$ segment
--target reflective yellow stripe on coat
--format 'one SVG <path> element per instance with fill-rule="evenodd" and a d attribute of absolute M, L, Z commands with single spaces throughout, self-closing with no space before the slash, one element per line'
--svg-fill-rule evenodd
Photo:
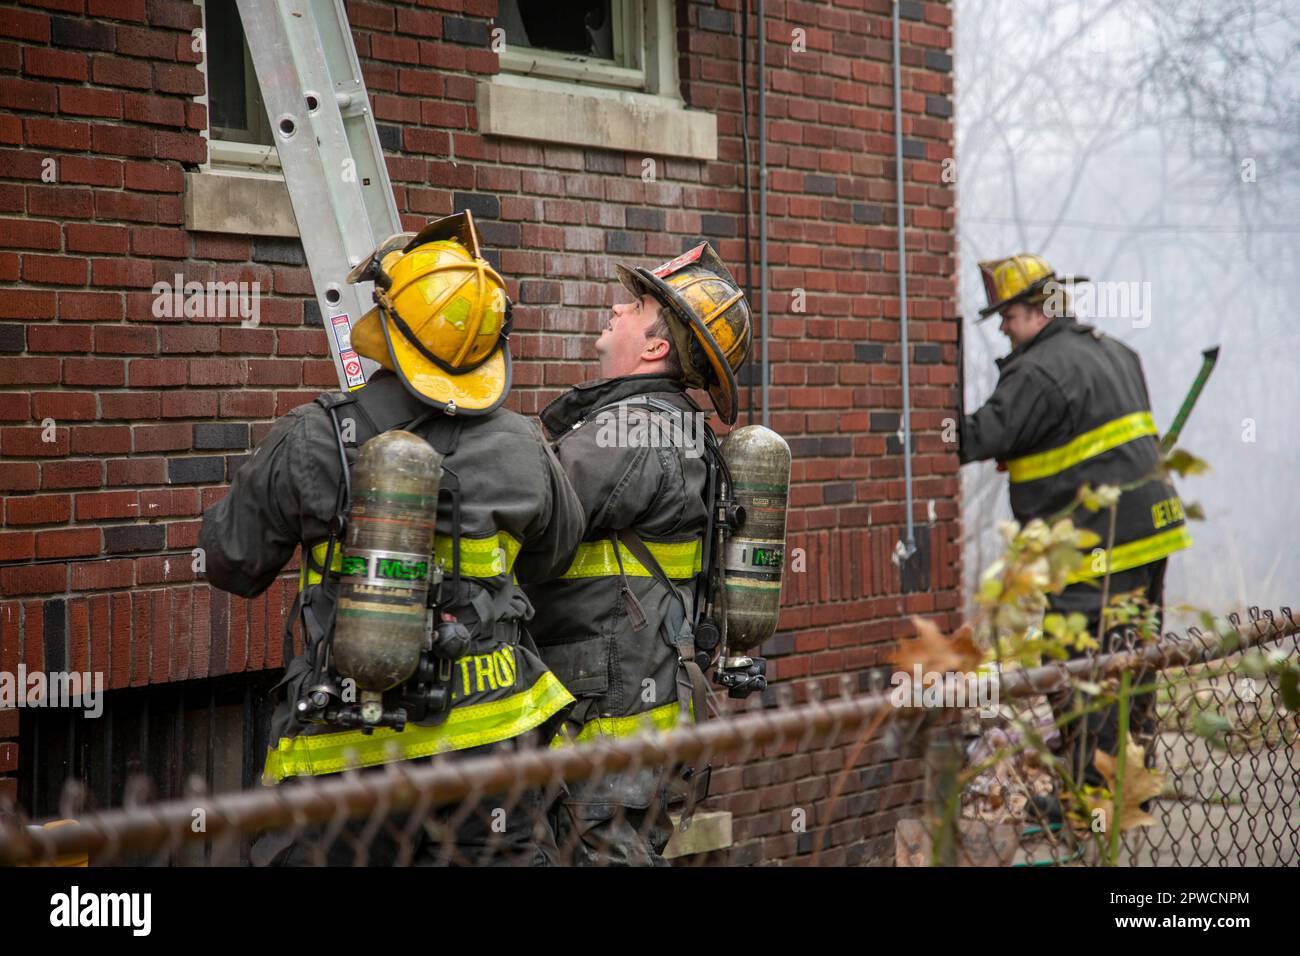
<path fill-rule="evenodd" d="M 1175 552 L 1191 546 L 1192 540 L 1186 525 L 1113 547 L 1105 557 L 1088 555 L 1080 568 L 1069 576 L 1069 584 L 1100 577 L 1108 572 L 1113 574 L 1154 562 Z"/>
<path fill-rule="evenodd" d="M 702 566 L 702 540 L 668 543 L 646 541 L 645 545 L 670 579 L 687 579 L 700 571 Z M 570 579 L 615 576 L 619 575 L 619 562 L 615 555 L 613 544 L 608 538 L 580 544 L 570 565 L 561 578 Z M 624 572 L 629 577 L 652 577 L 650 570 L 640 563 L 623 544 L 619 542 L 618 549 Z"/>
<path fill-rule="evenodd" d="M 624 717 L 595 717 L 586 722 L 576 737 L 568 736 L 562 731 L 553 738 L 550 745 L 553 749 L 575 743 L 584 743 L 600 738 L 624 738 L 648 731 L 668 732 L 680 723 L 681 708 L 677 700 L 644 712 Z M 693 707 L 688 703 L 688 710 L 693 714 Z"/>
<path fill-rule="evenodd" d="M 462 537 L 460 543 L 461 575 L 468 577 L 489 578 L 504 573 L 510 573 L 521 546 L 519 541 L 506 532 L 498 532 L 495 536 L 483 538 Z M 315 568 L 323 565 L 328 541 L 315 544 L 310 550 L 311 561 L 304 559 L 300 569 L 300 590 L 307 585 L 319 583 L 321 574 Z M 442 563 L 446 573 L 450 575 L 452 567 L 452 537 L 439 535 L 435 540 L 435 555 Z M 343 550 L 340 542 L 336 542 L 332 570 L 336 572 L 340 570 Z"/>
<path fill-rule="evenodd" d="M 269 750 L 263 774 L 263 784 L 274 784 L 290 776 L 315 776 L 339 772 L 350 766 L 368 767 L 396 760 L 407 760 L 493 743 L 518 736 L 538 726 L 574 699 L 552 673 L 544 671 L 530 689 L 501 699 L 453 708 L 444 723 L 429 727 L 412 725 L 400 732 L 381 727 L 368 736 L 357 730 L 282 738 L 274 749 Z M 394 743 L 397 753 L 390 755 L 389 749 Z"/>
<path fill-rule="evenodd" d="M 498 532 L 497 536 L 479 539 L 462 537 L 460 541 L 461 576 L 485 578 L 511 573 L 521 543 L 506 532 Z M 435 555 L 442 563 L 446 573 L 450 575 L 452 568 L 452 540 L 450 536 L 438 536 L 435 541 Z"/>
<path fill-rule="evenodd" d="M 1158 433 L 1150 412 L 1137 412 L 1116 419 L 1080 435 L 1065 445 L 1043 452 L 1007 461 L 1007 468 L 1011 483 L 1029 482 L 1054 475 L 1084 461 L 1138 438 Z"/>

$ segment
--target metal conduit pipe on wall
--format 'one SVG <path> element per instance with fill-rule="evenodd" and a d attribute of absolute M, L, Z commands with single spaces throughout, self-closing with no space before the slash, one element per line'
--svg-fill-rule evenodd
<path fill-rule="evenodd" d="M 895 545 L 895 558 L 900 565 L 916 553 L 916 546 L 913 519 L 913 486 L 911 453 L 909 356 L 904 187 L 903 140 L 901 98 L 900 0 L 894 0 L 892 7 L 893 87 L 896 176 L 897 238 L 899 281 L 902 402 L 902 438 L 904 461 L 906 523 L 905 539 Z"/>
<path fill-rule="evenodd" d="M 751 220 L 752 216 L 751 173 L 751 163 L 749 85 L 749 44 L 750 0 L 742 0 L 741 17 L 740 79 L 742 120 L 741 127 L 743 161 L 744 210 L 743 223 L 746 301 L 752 305 L 753 298 Z M 747 381 L 747 424 L 754 425 L 755 403 L 755 377 L 752 372 L 752 367 L 747 365 L 745 369 Z"/>
<path fill-rule="evenodd" d="M 768 279 L 767 209 L 766 116 L 766 73 L 764 0 L 757 0 L 758 84 L 759 211 L 760 281 L 761 388 L 762 426 L 770 427 L 769 414 Z"/>

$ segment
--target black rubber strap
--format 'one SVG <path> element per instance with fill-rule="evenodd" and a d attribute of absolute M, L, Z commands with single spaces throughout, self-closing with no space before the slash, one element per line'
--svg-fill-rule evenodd
<path fill-rule="evenodd" d="M 626 574 L 621 555 L 618 548 L 618 542 L 616 533 L 610 533 L 610 539 L 615 558 L 619 568 L 620 595 L 625 604 L 630 622 L 634 631 L 638 632 L 644 629 L 648 623 L 648 619 L 639 601 L 632 590 Z"/>

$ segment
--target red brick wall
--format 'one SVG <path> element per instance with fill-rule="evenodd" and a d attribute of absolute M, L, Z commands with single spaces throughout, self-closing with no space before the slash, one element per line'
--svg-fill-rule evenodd
<path fill-rule="evenodd" d="M 0 493 L 0 668 L 103 670 L 112 689 L 280 666 L 280 623 L 293 595 L 289 577 L 252 603 L 211 590 L 190 569 L 202 509 L 221 497 L 231 474 L 275 417 L 336 383 L 297 241 L 186 232 L 183 226 L 183 172 L 203 160 L 201 80 L 189 37 L 200 16 L 189 0 L 35 0 L 0 9 Z M 807 571 L 788 574 L 781 631 L 769 646 L 771 674 L 803 698 L 814 681 L 836 689 L 843 674 L 864 686 L 867 670 L 885 663 L 911 612 L 957 618 L 959 570 L 956 461 L 939 436 L 955 372 L 953 189 L 940 181 L 941 159 L 951 155 L 951 7 L 940 2 L 902 4 L 916 520 L 924 525 L 933 499 L 928 591 L 904 595 L 890 552 L 905 518 L 898 420 L 901 402 L 888 0 L 768 4 L 772 422 L 795 450 L 790 547 L 806 549 Z M 619 295 L 610 260 L 663 261 L 702 235 L 743 275 L 738 2 L 678 3 L 683 92 L 690 106 L 717 114 L 720 160 L 710 163 L 658 158 L 658 181 L 641 181 L 641 155 L 485 137 L 476 132 L 475 82 L 498 69 L 486 37 L 496 0 L 347 4 L 377 119 L 389 144 L 389 171 L 407 224 L 472 207 L 518 301 L 514 406 L 527 414 L 593 371 L 587 337 Z M 806 856 L 810 837 L 790 832 L 791 806 L 805 806 L 811 824 L 823 818 L 828 772 L 842 754 L 772 754 L 715 773 L 715 791 L 735 814 L 736 862 Z M 835 827 L 830 862 L 887 853 L 896 808 L 918 796 L 920 767 L 870 744 L 845 792 L 857 812 L 880 811 Z M 188 280 L 260 282 L 261 327 L 246 330 L 228 321 L 154 319 L 150 286 L 180 273 Z M 0 788 L 13 789 L 18 714 L 0 712 Z M 791 311 L 794 289 L 806 290 L 806 312 Z M 44 419 L 54 419 L 56 442 L 40 441 Z M 795 28 L 806 31 L 806 52 L 791 50 Z M 51 158 L 58 182 L 41 179 Z"/>

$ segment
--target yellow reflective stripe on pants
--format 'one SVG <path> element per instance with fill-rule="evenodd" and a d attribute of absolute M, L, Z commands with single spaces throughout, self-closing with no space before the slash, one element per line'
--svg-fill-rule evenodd
<path fill-rule="evenodd" d="M 1186 525 L 1114 547 L 1107 556 L 1098 552 L 1085 556 L 1084 564 L 1068 577 L 1069 584 L 1100 577 L 1108 572 L 1113 574 L 1154 562 L 1175 552 L 1191 546 L 1192 540 Z"/>
<path fill-rule="evenodd" d="M 545 671 L 529 689 L 502 699 L 454 708 L 443 723 L 429 727 L 412 725 L 400 732 L 385 728 L 376 729 L 371 735 L 350 731 L 282 738 L 274 749 L 269 750 L 263 774 L 263 784 L 273 784 L 291 776 L 315 776 L 339 772 L 350 766 L 369 767 L 397 759 L 410 760 L 497 742 L 515 737 L 535 728 L 574 699 L 551 672 Z M 394 744 L 397 749 L 395 757 L 390 755 L 389 749 Z"/>
<path fill-rule="evenodd" d="M 596 717 L 588 720 L 575 738 L 559 734 L 551 741 L 550 747 L 561 747 L 569 744 L 586 742 L 600 737 L 609 738 L 625 738 L 647 731 L 669 731 L 679 724 L 681 707 L 678 702 L 674 701 L 648 711 L 625 717 Z"/>
<path fill-rule="evenodd" d="M 1151 412 L 1137 412 L 1116 419 L 1082 434 L 1063 446 L 1047 451 L 1014 459 L 1006 462 L 1011 483 L 1023 483 L 1054 475 L 1085 460 L 1141 437 L 1158 434 Z"/>
<path fill-rule="evenodd" d="M 668 543 L 646 541 L 645 545 L 670 579 L 687 579 L 702 568 L 702 540 L 693 541 Z M 563 579 L 615 576 L 619 574 L 619 563 L 615 555 L 613 544 L 609 539 L 581 543 L 569 567 L 562 576 Z M 652 573 L 620 542 L 618 546 L 624 572 L 628 577 L 653 577 Z"/>
<path fill-rule="evenodd" d="M 494 536 L 479 538 L 462 537 L 460 542 L 461 574 L 467 577 L 488 578 L 511 571 L 522 544 L 507 532 L 499 532 Z M 310 562 L 305 555 L 300 570 L 299 589 L 320 582 L 320 574 L 317 568 L 323 565 L 328 541 L 316 543 L 310 550 Z M 441 561 L 447 574 L 451 574 L 452 542 L 450 536 L 438 535 L 435 540 L 435 556 Z M 342 542 L 336 542 L 332 570 L 336 572 L 342 568 Z"/>

